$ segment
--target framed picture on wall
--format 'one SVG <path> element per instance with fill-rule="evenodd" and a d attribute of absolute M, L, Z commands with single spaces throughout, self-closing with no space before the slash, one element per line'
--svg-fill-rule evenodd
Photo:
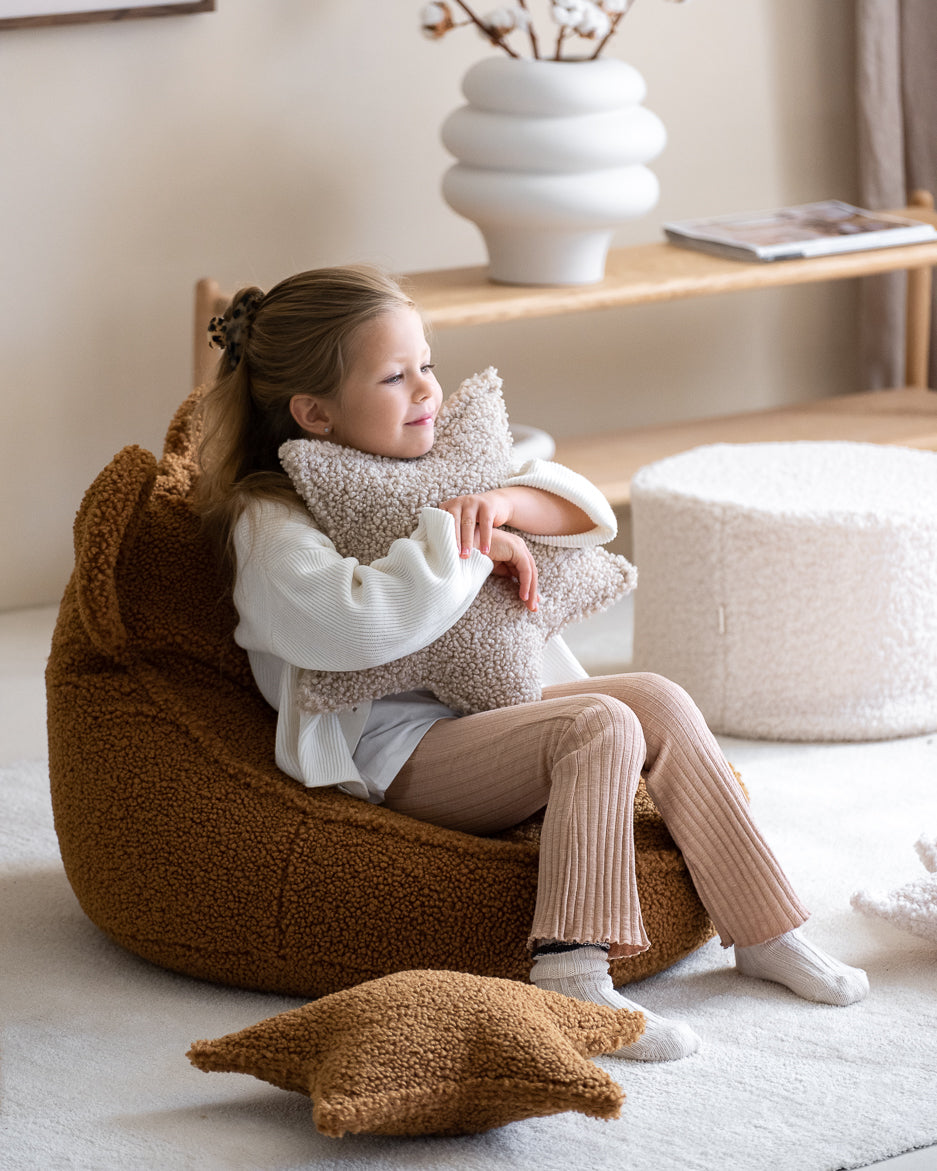
<path fill-rule="evenodd" d="M 0 0 L 0 30 L 7 28 L 99 21 L 113 21 L 139 17 L 152 17 L 214 11 L 216 0 L 192 0 L 192 2 L 166 3 L 161 0 L 141 0 L 131 5 L 106 7 L 100 0 Z"/>

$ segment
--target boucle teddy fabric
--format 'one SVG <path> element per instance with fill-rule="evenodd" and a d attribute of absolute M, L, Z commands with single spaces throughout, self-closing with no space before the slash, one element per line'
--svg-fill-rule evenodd
<path fill-rule="evenodd" d="M 704 446 L 644 467 L 632 480 L 633 555 L 643 578 L 635 603 L 634 667 L 657 671 L 687 687 L 715 731 L 737 736 L 799 740 L 861 740 L 920 734 L 937 729 L 937 453 L 849 442 L 798 442 Z"/>
<path fill-rule="evenodd" d="M 194 1042 L 187 1056 L 202 1071 L 242 1072 L 312 1098 L 314 1123 L 321 1133 L 338 1138 L 349 1132 L 394 1135 L 451 1135 L 481 1132 L 516 1120 L 574 1110 L 596 1118 L 618 1118 L 624 1095 L 614 1080 L 587 1058 L 631 1044 L 644 1030 L 642 1014 L 590 1004 L 515 982 L 442 971 L 408 971 L 340 992 L 215 1040 Z"/>
<path fill-rule="evenodd" d="M 626 559 L 599 547 L 563 547 L 524 536 L 538 566 L 541 605 L 533 614 L 518 600 L 516 583 L 491 575 L 465 614 L 437 640 L 421 650 L 381 666 L 354 672 L 303 671 L 298 696 L 300 707 L 311 712 L 339 711 L 362 701 L 420 688 L 432 690 L 444 704 L 463 712 L 477 712 L 540 699 L 544 642 L 570 624 L 604 609 L 634 587 L 637 575 Z M 281 461 L 320 528 L 330 537 L 340 554 L 368 564 L 386 555 L 393 541 L 411 535 L 424 508 L 458 496 L 486 491 L 503 484 L 512 472 L 511 436 L 499 378 L 491 368 L 468 379 L 444 402 L 437 418 L 435 444 L 424 457 L 408 460 L 385 457 L 318 440 L 290 440 L 280 450 Z"/>
<path fill-rule="evenodd" d="M 87 490 L 75 523 L 75 567 L 63 597 L 46 672 L 50 778 L 55 825 L 66 873 L 84 913 L 116 942 L 157 965 L 220 983 L 312 998 L 406 969 L 448 969 L 526 981 L 530 962 L 526 947 L 537 886 L 539 826 L 536 822 L 496 838 L 473 837 L 421 823 L 329 788 L 306 788 L 279 771 L 274 759 L 276 717 L 255 686 L 246 655 L 233 641 L 237 615 L 187 498 L 196 473 L 196 393 L 183 404 L 170 426 L 161 460 L 134 445 L 121 450 Z M 652 948 L 635 959 L 613 962 L 618 982 L 643 979 L 689 953 L 713 934 L 681 857 L 642 785 L 634 809 L 638 890 Z"/>
<path fill-rule="evenodd" d="M 895 926 L 937 944 L 937 837 L 922 836 L 915 844 L 916 851 L 927 872 L 886 895 L 876 895 L 864 890 L 855 893 L 850 901 L 853 908 L 870 916 L 884 919 Z"/>

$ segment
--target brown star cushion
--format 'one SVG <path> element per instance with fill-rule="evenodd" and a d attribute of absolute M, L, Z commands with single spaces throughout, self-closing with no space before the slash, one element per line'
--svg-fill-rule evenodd
<path fill-rule="evenodd" d="M 544 642 L 567 626 L 604 609 L 634 587 L 637 573 L 625 559 L 598 546 L 583 548 L 556 546 L 523 534 L 538 566 L 541 607 L 533 614 L 518 600 L 516 583 L 492 574 L 462 618 L 430 646 L 385 665 L 354 672 L 303 671 L 299 692 L 300 707 L 315 712 L 341 710 L 362 701 L 418 688 L 430 689 L 446 704 L 462 712 L 475 712 L 540 700 Z M 331 539 L 341 555 L 369 564 L 387 554 L 393 541 L 413 533 L 423 508 L 453 497 L 490 490 L 502 484 L 512 473 L 512 441 L 498 375 L 490 369 L 469 379 L 444 402 L 437 419 L 435 444 L 426 456 L 410 460 L 378 456 L 319 440 L 291 440 L 280 449 L 281 462 L 319 526 Z"/>
<path fill-rule="evenodd" d="M 633 1043 L 645 1029 L 642 1014 L 595 1005 L 512 981 L 449 971 L 402 971 L 344 990 L 216 1040 L 195 1041 L 187 1055 L 203 1071 L 242 1072 L 312 1098 L 314 1123 L 322 1134 L 451 1135 L 480 1132 L 521 1119 L 574 1110 L 596 1118 L 617 1118 L 624 1098 L 621 1088 L 587 1058 Z"/>

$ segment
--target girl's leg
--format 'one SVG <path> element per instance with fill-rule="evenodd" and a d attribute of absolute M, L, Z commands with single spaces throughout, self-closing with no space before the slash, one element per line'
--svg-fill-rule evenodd
<path fill-rule="evenodd" d="M 572 948 L 536 956 L 531 977 L 538 986 L 619 1009 L 640 1008 L 614 991 L 608 969 L 608 943 L 620 954 L 635 954 L 649 946 L 641 917 L 634 872 L 633 801 L 647 749 L 635 715 L 614 697 L 584 693 L 442 722 L 434 726 L 388 790 L 385 802 L 390 808 L 439 825 L 476 833 L 489 833 L 514 825 L 546 805 L 541 840 L 538 891 L 530 942 L 571 942 Z M 618 1054 L 636 1060 L 665 1060 L 685 1056 L 698 1048 L 698 1039 L 687 1026 L 642 1010 L 646 1020 L 644 1036 Z"/>
<path fill-rule="evenodd" d="M 806 999 L 844 1006 L 862 998 L 869 990 L 865 973 L 829 957 L 801 936 L 798 929 L 808 915 L 752 819 L 748 805 L 723 754 L 695 704 L 681 687 L 657 675 L 633 674 L 588 680 L 588 688 L 613 694 L 633 710 L 642 724 L 647 746 L 647 788 L 686 861 L 696 888 L 726 947 L 734 942 L 737 968 L 746 974 L 779 982 Z M 583 685 L 563 686 L 564 693 Z"/>
<path fill-rule="evenodd" d="M 531 939 L 611 943 L 617 954 L 635 954 L 648 948 L 634 878 L 633 801 L 647 747 L 635 716 L 611 696 L 583 694 L 564 697 L 442 721 L 433 726 L 385 794 L 387 807 L 427 822 L 472 833 L 488 834 L 513 826 L 544 807 L 538 890 Z"/>
<path fill-rule="evenodd" d="M 643 728 L 647 749 L 645 768 L 647 789 L 684 858 L 696 888 L 726 947 L 734 942 L 746 946 L 777 937 L 805 922 L 808 915 L 752 819 L 748 802 L 722 752 L 694 702 L 682 688 L 661 676 L 650 674 L 626 674 L 593 679 L 546 690 L 574 694 L 583 687 L 613 695 L 634 712 Z"/>

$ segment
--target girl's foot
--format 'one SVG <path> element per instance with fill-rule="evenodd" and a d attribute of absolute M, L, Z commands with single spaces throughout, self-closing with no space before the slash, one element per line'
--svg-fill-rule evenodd
<path fill-rule="evenodd" d="M 850 967 L 829 956 L 802 936 L 797 929 L 775 939 L 749 947 L 735 947 L 736 968 L 748 976 L 780 983 L 804 999 L 829 1005 L 846 1006 L 863 999 L 870 989 L 866 973 L 860 969 Z"/>
<path fill-rule="evenodd" d="M 608 968 L 606 949 L 600 946 L 585 945 L 569 951 L 542 954 L 535 957 L 531 972 L 531 982 L 539 988 L 612 1008 L 641 1012 L 645 1019 L 645 1032 L 635 1042 L 614 1052 L 611 1056 L 642 1061 L 667 1061 L 680 1059 L 696 1052 L 700 1045 L 700 1038 L 685 1024 L 658 1016 L 620 995 L 614 988 Z"/>

